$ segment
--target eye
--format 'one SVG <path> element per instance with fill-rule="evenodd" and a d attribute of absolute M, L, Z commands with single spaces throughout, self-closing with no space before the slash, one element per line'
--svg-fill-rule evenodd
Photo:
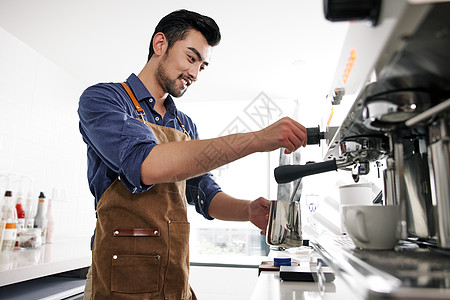
<path fill-rule="evenodd" d="M 192 56 L 188 55 L 188 60 L 192 63 L 193 63 L 197 60 Z"/>

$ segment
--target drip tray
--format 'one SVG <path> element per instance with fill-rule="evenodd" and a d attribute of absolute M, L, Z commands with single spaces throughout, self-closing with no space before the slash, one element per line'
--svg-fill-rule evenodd
<path fill-rule="evenodd" d="M 337 276 L 341 275 L 345 282 L 360 293 L 364 298 L 371 299 L 385 298 L 390 299 L 450 299 L 450 251 L 440 249 L 421 247 L 414 243 L 407 241 L 401 241 L 395 250 L 362 250 L 355 247 L 348 236 L 338 236 L 340 237 L 315 240 L 310 242 L 314 248 L 334 270 Z"/>
<path fill-rule="evenodd" d="M 395 277 L 402 281 L 402 287 L 436 288 L 441 289 L 450 289 L 450 256 L 436 252 L 431 249 L 418 248 L 413 250 L 409 248 L 403 249 L 397 247 L 396 251 L 367 251 L 355 249 L 347 249 L 351 254 L 370 265 Z"/>

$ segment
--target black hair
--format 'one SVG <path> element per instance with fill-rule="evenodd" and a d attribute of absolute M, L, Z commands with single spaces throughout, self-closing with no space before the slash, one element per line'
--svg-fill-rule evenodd
<path fill-rule="evenodd" d="M 188 31 L 192 29 L 199 31 L 203 35 L 210 46 L 215 46 L 219 44 L 221 37 L 219 28 L 215 21 L 211 18 L 192 11 L 184 10 L 185 9 L 175 11 L 162 18 L 156 27 L 151 39 L 149 49 L 148 59 L 149 61 L 154 52 L 153 45 L 154 36 L 161 31 L 166 37 L 168 41 L 168 50 L 173 46 L 176 41 L 184 39 Z"/>

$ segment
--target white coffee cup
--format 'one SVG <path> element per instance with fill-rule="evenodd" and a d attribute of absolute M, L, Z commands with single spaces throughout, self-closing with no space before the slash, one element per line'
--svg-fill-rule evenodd
<path fill-rule="evenodd" d="M 399 206 L 385 205 L 347 205 L 342 207 L 342 212 L 344 220 L 344 225 L 348 234 L 349 234 L 356 246 L 362 249 L 371 249 L 376 250 L 389 249 L 393 249 L 399 240 L 400 234 L 400 210 Z"/>
<path fill-rule="evenodd" d="M 372 205 L 373 201 L 372 191 L 373 185 L 372 183 L 360 183 L 356 184 L 343 185 L 339 187 L 339 211 L 341 223 L 341 233 L 345 233 L 345 227 L 343 221 L 344 217 L 342 213 L 342 207 L 348 205 Z"/>
<path fill-rule="evenodd" d="M 373 183 L 359 183 L 357 184 L 343 185 L 339 187 L 340 205 L 368 205 L 372 204 L 373 199 L 372 195 L 372 191 Z"/>

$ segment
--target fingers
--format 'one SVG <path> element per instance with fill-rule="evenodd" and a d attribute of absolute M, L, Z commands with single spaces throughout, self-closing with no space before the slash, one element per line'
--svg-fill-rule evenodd
<path fill-rule="evenodd" d="M 264 197 L 260 197 L 255 200 L 251 202 L 250 207 L 251 207 L 250 212 L 250 221 L 257 227 L 261 230 L 260 234 L 265 235 L 269 217 L 270 201 L 264 198 Z"/>
<path fill-rule="evenodd" d="M 258 197 L 260 198 L 257 198 L 254 202 L 258 204 L 259 207 L 262 207 L 263 212 L 269 209 L 270 207 L 270 200 L 267 199 L 263 197 Z"/>
<path fill-rule="evenodd" d="M 259 151 L 265 152 L 275 150 L 279 148 L 285 148 L 285 153 L 289 153 L 293 152 L 302 146 L 305 147 L 307 143 L 307 131 L 305 127 L 296 121 L 288 117 L 285 117 L 265 128 L 257 132 L 258 139 L 259 143 Z"/>
<path fill-rule="evenodd" d="M 289 125 L 289 129 L 286 133 L 285 141 L 285 145 L 283 145 L 285 148 L 285 153 L 288 154 L 293 152 L 301 147 L 305 147 L 307 143 L 307 131 L 305 127 L 291 118 L 287 117 L 283 119 Z"/>

